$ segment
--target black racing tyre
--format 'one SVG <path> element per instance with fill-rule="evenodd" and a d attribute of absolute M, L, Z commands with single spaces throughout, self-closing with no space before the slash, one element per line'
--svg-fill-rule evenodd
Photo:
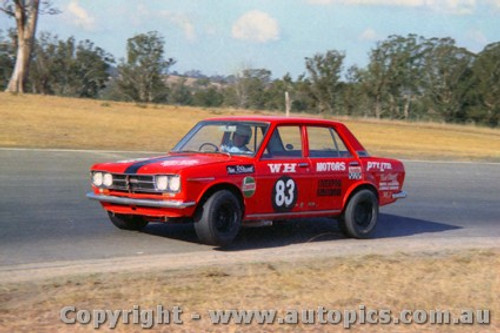
<path fill-rule="evenodd" d="M 143 217 L 134 215 L 116 214 L 111 212 L 107 212 L 112 223 L 118 228 L 124 230 L 140 230 L 144 228 L 148 223 Z"/>
<path fill-rule="evenodd" d="M 377 223 L 379 206 L 377 197 L 371 190 L 363 189 L 353 195 L 346 206 L 343 216 L 340 220 L 340 228 L 347 236 L 355 238 L 368 238 L 374 230 Z"/>
<path fill-rule="evenodd" d="M 220 190 L 211 195 L 198 212 L 195 217 L 194 225 L 196 233 L 200 241 L 205 244 L 223 246 L 230 244 L 237 235 L 241 227 L 242 211 L 240 204 L 238 200 L 233 193 L 227 190 Z"/>

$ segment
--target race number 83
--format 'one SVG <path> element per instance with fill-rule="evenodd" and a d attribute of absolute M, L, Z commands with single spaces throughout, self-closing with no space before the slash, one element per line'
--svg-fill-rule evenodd
<path fill-rule="evenodd" d="M 278 179 L 274 185 L 272 193 L 272 200 L 273 208 L 277 211 L 282 212 L 286 212 L 292 210 L 297 200 L 298 192 L 296 184 L 294 180 L 290 177 L 286 176 L 283 176 Z"/>

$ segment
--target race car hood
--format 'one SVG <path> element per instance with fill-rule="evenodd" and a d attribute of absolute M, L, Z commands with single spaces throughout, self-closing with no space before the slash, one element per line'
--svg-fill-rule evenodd
<path fill-rule="evenodd" d="M 211 154 L 207 153 L 203 154 L 187 153 L 189 154 L 171 154 L 163 156 L 120 161 L 112 163 L 105 163 L 97 164 L 92 167 L 92 170 L 107 171 L 107 172 L 125 174 L 176 174 L 185 169 L 195 167 L 205 166 L 213 164 L 226 163 L 232 160 L 239 160 L 243 157 L 235 156 L 230 156 L 223 154 Z"/>

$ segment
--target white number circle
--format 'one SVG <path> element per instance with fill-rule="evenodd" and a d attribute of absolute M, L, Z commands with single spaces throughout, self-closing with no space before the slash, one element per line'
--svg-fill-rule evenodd
<path fill-rule="evenodd" d="M 279 179 L 275 184 L 273 192 L 273 198 L 274 200 L 273 205 L 276 210 L 281 211 L 286 211 L 291 209 L 295 203 L 297 198 L 297 189 L 295 181 L 292 178 L 284 176 Z"/>

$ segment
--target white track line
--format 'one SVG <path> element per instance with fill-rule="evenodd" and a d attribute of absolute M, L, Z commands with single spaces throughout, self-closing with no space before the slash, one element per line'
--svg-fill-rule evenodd
<path fill-rule="evenodd" d="M 63 152 L 86 153 L 126 153 L 155 154 L 166 154 L 167 151 L 162 152 L 154 151 L 138 151 L 116 150 L 96 150 L 74 149 L 70 149 L 38 148 L 0 148 L 0 151 L 23 151 L 46 152 Z"/>

